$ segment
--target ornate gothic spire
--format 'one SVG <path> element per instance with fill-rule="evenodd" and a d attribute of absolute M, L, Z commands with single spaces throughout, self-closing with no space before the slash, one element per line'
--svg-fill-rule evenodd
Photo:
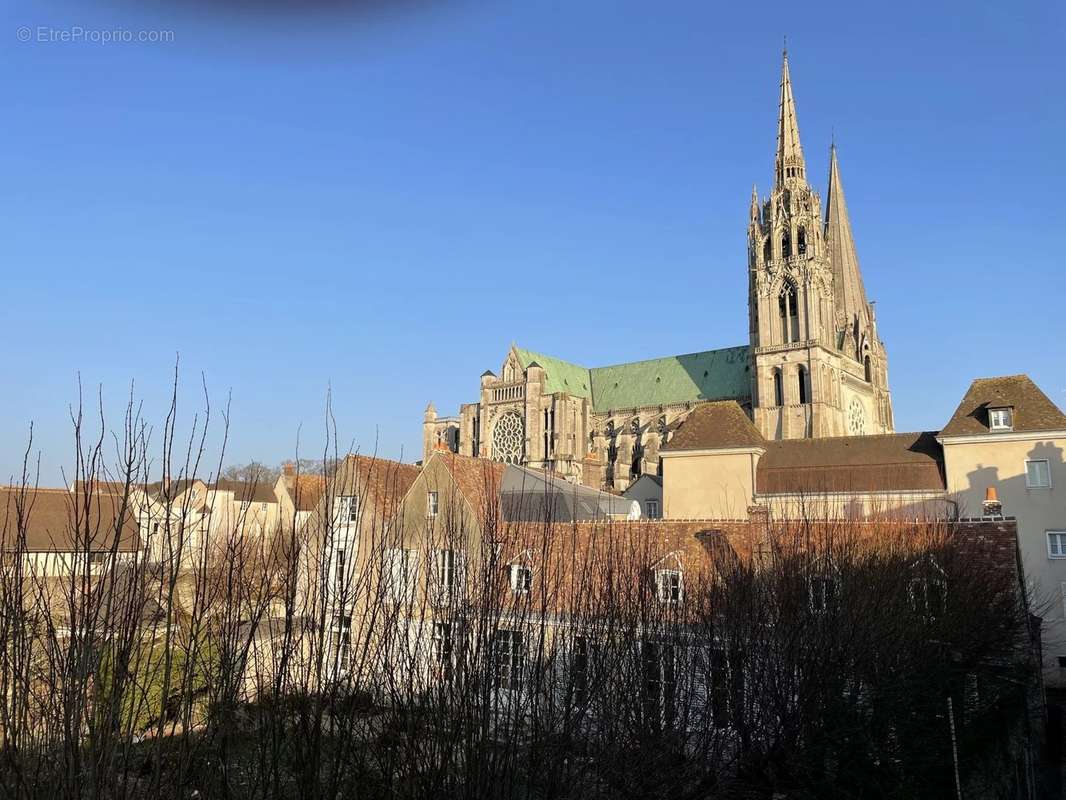
<path fill-rule="evenodd" d="M 826 238 L 834 282 L 835 305 L 838 312 L 844 311 L 849 322 L 856 319 L 869 324 L 869 312 L 839 170 L 835 143 L 831 148 L 830 168 L 826 212 Z"/>
<path fill-rule="evenodd" d="M 798 124 L 790 77 L 787 50 L 783 54 L 783 61 L 780 91 L 779 119 L 775 168 L 776 185 L 780 186 L 786 182 L 798 179 L 799 183 L 805 181 L 805 164 L 799 137 Z"/>

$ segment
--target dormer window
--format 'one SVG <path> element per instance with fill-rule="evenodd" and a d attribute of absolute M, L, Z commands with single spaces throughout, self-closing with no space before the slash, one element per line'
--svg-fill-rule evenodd
<path fill-rule="evenodd" d="M 1013 431 L 1013 409 L 1010 407 L 995 407 L 988 410 L 989 418 L 989 427 L 991 431 L 998 432 Z"/>
<path fill-rule="evenodd" d="M 527 594 L 531 591 L 532 583 L 532 569 L 527 566 L 515 564 L 510 566 L 510 581 L 512 592 L 516 594 Z"/>
<path fill-rule="evenodd" d="M 676 604 L 680 602 L 682 597 L 682 574 L 680 570 L 660 569 L 655 572 L 656 593 L 660 603 L 669 604 Z"/>

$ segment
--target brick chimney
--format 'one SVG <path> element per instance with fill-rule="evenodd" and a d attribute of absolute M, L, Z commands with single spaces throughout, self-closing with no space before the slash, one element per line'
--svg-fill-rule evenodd
<path fill-rule="evenodd" d="M 985 498 L 982 504 L 982 515 L 985 517 L 1002 517 L 1002 504 L 998 499 L 998 494 L 995 486 L 989 486 L 986 490 Z"/>
<path fill-rule="evenodd" d="M 284 477 L 291 477 L 295 476 L 296 471 L 296 467 L 294 461 L 287 461 L 282 464 L 282 469 Z"/>

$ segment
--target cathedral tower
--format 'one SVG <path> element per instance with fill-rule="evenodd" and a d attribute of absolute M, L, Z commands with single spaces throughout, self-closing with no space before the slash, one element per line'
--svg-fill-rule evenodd
<path fill-rule="evenodd" d="M 786 53 L 782 68 L 774 184 L 769 198 L 761 204 L 754 188 L 749 213 L 749 330 L 752 365 L 752 404 L 755 423 L 766 438 L 776 439 L 884 433 L 893 431 L 890 396 L 887 383 L 887 356 L 877 333 L 872 305 L 867 302 L 845 201 L 835 147 L 831 149 L 828 199 L 824 224 L 819 196 L 808 183 Z"/>

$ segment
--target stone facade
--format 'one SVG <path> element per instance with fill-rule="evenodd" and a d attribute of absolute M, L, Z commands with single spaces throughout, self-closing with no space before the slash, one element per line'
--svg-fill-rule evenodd
<path fill-rule="evenodd" d="M 458 416 L 440 417 L 431 403 L 424 417 L 424 457 L 436 449 L 551 470 L 575 481 L 622 490 L 643 474 L 661 475 L 660 449 L 693 408 L 708 401 L 736 400 L 768 440 L 882 433 L 893 431 L 885 348 L 877 334 L 872 305 L 866 300 L 835 153 L 832 149 L 827 211 L 823 222 L 820 196 L 808 186 L 786 55 L 782 69 L 775 180 L 770 196 L 761 202 L 753 191 L 749 223 L 749 345 L 590 369 L 512 345 L 498 374 L 487 370 L 481 377 L 478 401 L 461 406 Z"/>

